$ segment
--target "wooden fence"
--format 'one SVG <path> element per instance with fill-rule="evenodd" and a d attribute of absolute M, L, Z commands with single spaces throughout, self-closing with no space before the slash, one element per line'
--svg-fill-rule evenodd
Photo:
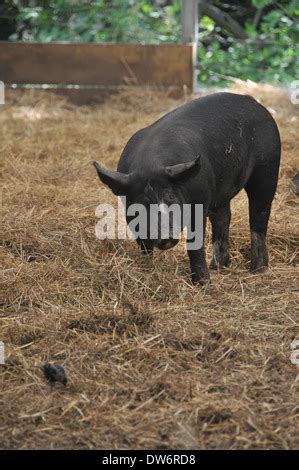
<path fill-rule="evenodd" d="M 115 87 L 128 83 L 143 85 L 167 87 L 186 87 L 191 90 L 193 89 L 194 53 L 194 44 L 167 45 L 103 44 L 57 43 L 38 43 L 0 42 L 0 80 L 7 84 L 37 84 L 70 85 L 81 85 L 103 87 Z"/>

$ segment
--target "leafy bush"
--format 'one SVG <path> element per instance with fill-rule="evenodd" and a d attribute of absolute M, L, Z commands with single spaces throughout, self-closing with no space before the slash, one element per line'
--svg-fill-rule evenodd
<path fill-rule="evenodd" d="M 18 1 L 20 13 L 18 17 L 19 23 L 24 25 L 21 39 L 45 42 L 56 41 L 101 42 L 149 43 L 178 42 L 180 35 L 180 23 L 179 19 L 180 7 L 180 0 L 176 0 L 170 3 L 161 1 L 153 2 L 142 0 L 94 0 L 90 1 L 84 0 L 45 0 L 43 1 L 31 1 L 27 7 L 22 6 L 22 2 Z M 9 38 L 15 41 L 20 34 L 16 33 Z"/>
<path fill-rule="evenodd" d="M 199 39 L 203 46 L 198 48 L 199 76 L 200 82 L 207 82 L 211 85 L 223 85 L 230 76 L 256 81 L 288 83 L 296 78 L 296 57 L 298 57 L 298 20 L 299 10 L 293 1 L 286 6 L 272 9 L 262 17 L 258 32 L 254 26 L 252 19 L 246 22 L 245 29 L 250 39 L 243 41 L 237 40 L 230 36 L 221 38 L 221 31 L 210 18 L 206 17 L 201 18 Z M 262 7 L 274 2 L 262 0 L 253 0 L 253 4 L 258 7 Z"/>

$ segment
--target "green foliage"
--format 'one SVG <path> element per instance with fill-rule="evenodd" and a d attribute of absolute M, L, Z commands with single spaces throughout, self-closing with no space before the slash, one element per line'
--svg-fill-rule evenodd
<path fill-rule="evenodd" d="M 263 8 L 268 5 L 271 4 L 271 0 L 252 0 L 252 3 L 254 7 L 259 8 L 257 9 Z"/>
<path fill-rule="evenodd" d="M 180 22 L 181 0 L 28 0 L 3 0 L 8 5 L 13 5 L 18 8 L 19 13 L 17 19 L 18 29 L 9 39 L 14 40 L 39 41 L 114 42 L 154 44 L 161 43 L 178 43 L 182 40 Z M 246 11 L 244 27 L 249 37 L 245 42 L 234 38 L 207 16 L 203 16 L 200 20 L 198 58 L 199 81 L 206 86 L 227 84 L 228 77 L 235 77 L 257 81 L 271 82 L 275 81 L 285 83 L 295 79 L 296 55 L 298 58 L 298 19 L 299 13 L 298 0 L 253 0 L 244 2 L 236 0 L 225 4 L 219 0 L 214 1 L 219 8 L 231 8 L 231 12 L 240 10 Z M 260 10 L 261 16 L 257 25 L 254 13 Z"/>
<path fill-rule="evenodd" d="M 296 72 L 298 52 L 298 37 L 299 33 L 298 24 L 299 11 L 296 7 L 297 2 L 288 2 L 288 5 L 280 5 L 276 8 L 277 3 L 267 0 L 252 0 L 253 5 L 261 8 L 272 3 L 274 7 L 263 15 L 258 31 L 254 25 L 253 18 L 248 21 L 245 26 L 249 39 L 245 41 L 237 40 L 229 36 L 225 38 L 220 37 L 221 30 L 215 24 L 211 27 L 211 19 L 208 23 L 204 17 L 201 21 L 199 39 L 205 47 L 199 47 L 198 57 L 199 81 L 213 85 L 225 85 L 230 77 L 249 79 L 255 81 L 288 83 L 296 78 Z M 211 41 L 211 32 L 214 36 Z"/>
<path fill-rule="evenodd" d="M 179 21 L 180 1 L 176 0 L 170 5 L 162 1 L 151 2 L 143 0 L 138 1 L 134 0 L 54 0 L 35 1 L 31 0 L 28 7 L 22 6 L 22 1 L 17 1 L 20 11 L 18 19 L 19 23 L 24 25 L 23 39 L 46 42 L 55 41 L 100 42 L 154 43 L 177 42 L 180 36 L 180 25 Z M 16 40 L 18 35 L 14 34 L 10 39 Z"/>

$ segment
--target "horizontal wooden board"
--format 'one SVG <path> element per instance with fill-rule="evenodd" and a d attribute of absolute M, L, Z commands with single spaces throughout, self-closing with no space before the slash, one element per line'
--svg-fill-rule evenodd
<path fill-rule="evenodd" d="M 63 43 L 36 43 L 0 42 L 0 80 L 7 84 L 16 83 L 22 84 L 27 83 L 38 84 L 84 84 L 106 86 L 116 86 L 131 83 L 140 85 L 163 86 L 182 86 L 186 85 L 189 89 L 193 89 L 193 76 L 194 48 L 193 44 L 174 45 L 95 44 Z"/>

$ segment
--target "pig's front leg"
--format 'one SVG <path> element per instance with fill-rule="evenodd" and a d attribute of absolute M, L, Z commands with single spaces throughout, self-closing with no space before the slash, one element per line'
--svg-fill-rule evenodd
<path fill-rule="evenodd" d="M 146 240 L 137 239 L 137 244 L 139 245 L 142 254 L 148 256 L 149 258 L 153 256 L 153 252 L 154 248 L 152 243 L 150 241 Z"/>
<path fill-rule="evenodd" d="M 190 263 L 191 274 L 192 284 L 206 284 L 210 279 L 209 273 L 206 261 L 204 247 L 198 250 L 188 250 L 189 259 Z"/>
<path fill-rule="evenodd" d="M 187 229 L 187 248 L 190 264 L 192 284 L 206 284 L 210 279 L 208 267 L 206 261 L 205 249 L 204 245 L 206 222 L 206 216 L 203 217 L 202 226 L 199 227 L 203 232 L 203 242 L 201 248 L 197 249 L 194 249 L 195 246 L 194 241 L 194 229 L 196 226 L 194 219 L 194 211 L 193 209 L 191 219 L 191 224 Z"/>

